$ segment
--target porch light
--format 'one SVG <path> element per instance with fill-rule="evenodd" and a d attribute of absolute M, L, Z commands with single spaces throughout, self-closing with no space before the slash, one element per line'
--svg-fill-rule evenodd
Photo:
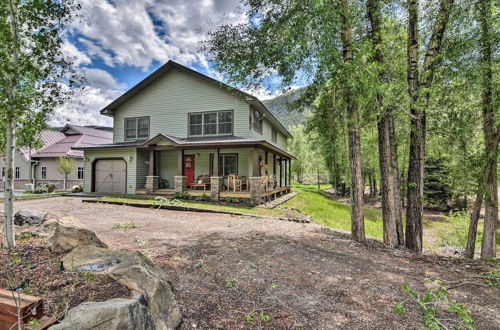
<path fill-rule="evenodd" d="M 133 156 L 128 156 L 128 160 L 130 163 L 133 159 Z"/>

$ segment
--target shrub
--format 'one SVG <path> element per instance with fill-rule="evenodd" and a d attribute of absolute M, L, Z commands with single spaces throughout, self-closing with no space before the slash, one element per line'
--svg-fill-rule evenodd
<path fill-rule="evenodd" d="M 172 197 L 174 199 L 189 199 L 190 197 L 189 193 L 188 193 L 184 191 L 180 192 L 175 192 Z"/>
<path fill-rule="evenodd" d="M 83 190 L 82 186 L 78 185 L 76 185 L 72 187 L 71 190 L 72 193 L 78 193 L 83 191 Z"/>
<path fill-rule="evenodd" d="M 200 200 L 205 201 L 210 201 L 211 197 L 206 194 L 205 193 L 200 196 Z"/>
<path fill-rule="evenodd" d="M 47 187 L 48 194 L 49 193 L 51 193 L 55 191 L 56 190 L 56 186 L 53 184 L 49 184 Z"/>

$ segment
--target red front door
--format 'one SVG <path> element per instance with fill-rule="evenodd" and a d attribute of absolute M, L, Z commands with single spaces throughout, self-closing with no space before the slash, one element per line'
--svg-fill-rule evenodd
<path fill-rule="evenodd" d="M 194 172 L 195 160 L 193 155 L 185 155 L 184 157 L 183 166 L 184 176 L 186 176 L 186 185 L 189 186 L 193 184 L 194 182 Z"/>

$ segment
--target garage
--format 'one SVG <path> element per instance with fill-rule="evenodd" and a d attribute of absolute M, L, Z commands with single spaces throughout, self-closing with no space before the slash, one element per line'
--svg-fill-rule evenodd
<path fill-rule="evenodd" d="M 94 170 L 95 176 L 95 181 L 94 191 L 100 193 L 126 193 L 126 162 L 122 159 L 107 159 L 105 160 L 97 160 L 95 164 Z"/>

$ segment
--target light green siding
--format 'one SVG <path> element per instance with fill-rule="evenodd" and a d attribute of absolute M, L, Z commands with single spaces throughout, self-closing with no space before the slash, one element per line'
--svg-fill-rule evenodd
<path fill-rule="evenodd" d="M 124 118 L 150 116 L 150 138 L 161 133 L 183 138 L 187 137 L 188 113 L 221 110 L 234 110 L 234 136 L 249 137 L 248 127 L 249 105 L 240 97 L 202 78 L 190 73 L 177 69 L 172 69 L 114 111 L 114 142 L 122 142 L 124 138 Z"/>
<path fill-rule="evenodd" d="M 126 161 L 127 167 L 127 194 L 134 194 L 135 192 L 138 178 L 137 173 L 137 154 L 136 149 L 131 148 L 103 149 L 86 149 L 85 152 L 84 175 L 84 192 L 91 192 L 92 188 L 92 166 L 93 162 L 99 159 L 112 158 L 122 158 Z"/>

